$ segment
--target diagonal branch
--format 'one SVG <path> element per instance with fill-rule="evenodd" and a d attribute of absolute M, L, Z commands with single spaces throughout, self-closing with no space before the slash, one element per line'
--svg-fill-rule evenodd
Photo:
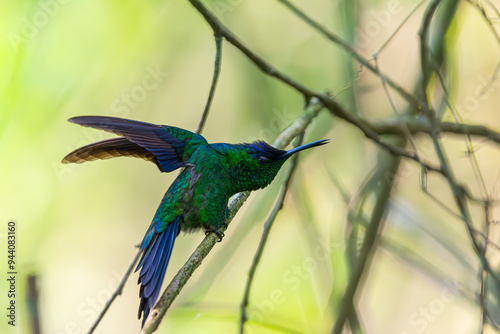
<path fill-rule="evenodd" d="M 402 123 L 399 119 L 375 121 L 369 122 L 368 125 L 372 130 L 380 135 L 386 135 L 390 134 L 397 135 L 404 135 L 408 130 L 412 134 L 421 133 L 432 134 L 434 127 L 427 119 L 423 118 L 417 119 L 405 119 Z M 500 145 L 500 133 L 482 125 L 475 125 L 463 124 L 452 122 L 437 122 L 433 125 L 442 133 L 447 133 L 461 135 L 468 135 L 486 138 Z"/>
<path fill-rule="evenodd" d="M 215 42 L 216 46 L 216 51 L 214 63 L 214 71 L 211 86 L 204 111 L 200 120 L 196 133 L 200 134 L 205 124 L 206 120 L 208 116 L 211 105 L 215 92 L 218 80 L 220 73 L 221 62 L 222 56 L 222 36 L 216 33 L 214 33 Z"/>
<path fill-rule="evenodd" d="M 189 0 L 192 5 L 202 14 L 206 21 L 211 27 L 215 33 L 218 33 L 242 52 L 263 71 L 292 87 L 303 94 L 308 99 L 314 96 L 314 92 L 306 87 L 290 78 L 275 68 L 265 60 L 257 55 L 246 46 L 208 9 L 205 6 L 200 0 Z"/>

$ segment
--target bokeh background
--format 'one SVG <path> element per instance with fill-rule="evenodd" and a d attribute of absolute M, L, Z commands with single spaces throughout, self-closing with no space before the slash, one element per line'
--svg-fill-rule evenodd
<path fill-rule="evenodd" d="M 125 158 L 77 165 L 63 165 L 59 162 L 70 150 L 111 136 L 66 122 L 77 115 L 101 115 L 123 117 L 195 130 L 204 107 L 211 81 L 215 48 L 211 28 L 187 1 L 131 0 L 85 1 L 55 0 L 33 1 L 4 0 L 0 2 L 0 183 L 1 291 L 1 333 L 31 333 L 26 293 L 26 276 L 36 275 L 39 289 L 39 316 L 43 334 L 85 333 L 124 273 L 162 197 L 177 173 L 160 174 L 155 166 L 141 160 Z M 344 254 L 348 208 L 359 207 L 357 200 L 377 188 L 377 183 L 362 187 L 377 163 L 379 149 L 355 128 L 323 111 L 307 130 L 305 141 L 332 138 L 330 145 L 303 153 L 293 184 L 271 234 L 256 276 L 250 299 L 247 333 L 328 333 L 331 329 L 349 276 Z M 462 222 L 421 190 L 420 169 L 413 163 L 404 162 L 390 206 L 387 222 L 357 307 L 367 333 L 476 333 L 480 320 L 478 301 L 478 265 Z M 296 80 L 315 89 L 332 91 L 341 103 L 370 120 L 395 117 L 380 80 L 351 59 L 343 50 L 323 38 L 276 1 L 215 0 L 204 2 L 253 50 Z M 283 179 L 283 170 L 269 188 L 253 193 L 227 231 L 225 240 L 217 245 L 185 287 L 165 317 L 158 333 L 235 333 L 246 279 L 266 218 L 272 208 Z M 261 72 L 236 49 L 225 42 L 218 89 L 203 134 L 210 142 L 246 142 L 261 138 L 270 142 L 303 112 L 303 96 Z M 368 59 L 395 33 L 378 57 L 380 69 L 410 91 L 419 73 L 418 31 L 427 1 L 411 13 L 420 2 L 402 0 L 380 1 L 313 1 L 296 3 L 317 20 L 349 42 Z M 483 124 L 500 131 L 500 82 L 490 80 L 500 59 L 500 48 L 496 36 L 472 2 L 461 1 L 447 37 L 450 101 L 466 123 Z M 457 177 L 479 196 L 500 196 L 500 159 L 498 147 L 486 141 L 475 140 L 477 164 L 487 187 L 483 187 L 463 136 L 445 136 L 444 143 Z M 95 333 L 138 333 L 138 288 L 134 274 Z M 18 313 L 16 329 L 6 325 L 6 232 L 9 219 L 17 222 Z M 203 233 L 178 237 L 166 278 L 167 283 L 203 238 Z M 428 178 L 428 190 L 457 212 L 444 179 L 433 175 Z M 437 162 L 428 138 L 417 139 L 423 157 Z M 492 292 L 488 301 L 493 317 L 498 320 L 498 295 Z M 480 204 L 471 207 L 474 220 L 481 224 L 484 214 Z M 374 196 L 367 196 L 359 212 L 370 212 Z M 347 204 L 338 188 L 338 180 L 351 198 Z M 491 207 L 491 220 L 498 219 L 498 207 Z M 493 247 L 490 255 L 494 264 L 497 250 Z M 490 239 L 498 242 L 498 234 L 492 233 Z M 404 103 L 395 97 L 397 108 Z M 449 111 L 443 119 L 453 120 Z M 490 3 L 500 9 L 498 0 Z"/>

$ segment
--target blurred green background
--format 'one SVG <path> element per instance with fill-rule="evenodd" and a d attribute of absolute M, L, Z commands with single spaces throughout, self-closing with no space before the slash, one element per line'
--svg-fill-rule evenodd
<path fill-rule="evenodd" d="M 124 273 L 162 197 L 177 173 L 159 174 L 156 166 L 137 159 L 119 159 L 76 165 L 61 165 L 60 161 L 70 150 L 111 136 L 68 123 L 67 118 L 80 115 L 101 115 L 123 117 L 195 130 L 204 107 L 211 80 L 215 47 L 210 27 L 187 1 L 134 1 L 5 0 L 0 2 L 0 211 L 2 250 L 9 219 L 17 222 L 18 326 L 11 329 L 2 315 L 1 333 L 30 333 L 25 281 L 28 274 L 38 275 L 39 313 L 43 334 L 85 333 Z M 256 276 L 250 299 L 248 333 L 328 333 L 331 328 L 348 278 L 344 255 L 347 206 L 332 179 L 337 178 L 354 195 L 377 163 L 377 148 L 353 127 L 322 112 L 308 129 L 305 141 L 332 138 L 329 146 L 304 153 L 290 192 L 273 229 Z M 358 311 L 369 333 L 472 333 L 478 327 L 477 264 L 462 223 L 419 189 L 419 170 L 414 163 L 405 163 L 391 206 L 384 237 L 359 302 Z M 320 36 L 276 1 L 212 0 L 205 3 L 252 49 L 296 80 L 315 89 L 332 91 L 343 104 L 371 119 L 394 116 L 379 78 L 354 64 L 343 51 Z M 263 223 L 273 205 L 281 184 L 283 171 L 271 186 L 253 194 L 230 226 L 223 242 L 217 245 L 174 302 L 158 333 L 235 333 L 247 274 L 261 235 Z M 261 73 L 236 49 L 225 42 L 219 87 L 203 134 L 210 142 L 246 142 L 261 138 L 270 142 L 303 111 L 304 100 L 298 93 Z M 477 10 L 465 1 L 459 8 L 450 33 L 449 61 L 453 64 L 450 98 L 466 122 L 500 128 L 498 82 L 487 85 L 500 57 L 499 45 Z M 368 58 L 386 41 L 416 5 L 414 1 L 315 1 L 299 2 L 306 12 L 354 45 Z M 379 67 L 410 91 L 419 67 L 417 34 L 425 5 L 416 11 L 379 56 Z M 134 274 L 95 333 L 138 333 L 138 288 Z M 481 189 L 465 152 L 464 138 L 447 136 L 443 140 L 458 178 L 480 195 Z M 499 151 L 490 143 L 476 153 L 490 195 L 500 192 Z M 203 238 L 203 232 L 178 238 L 165 281 L 169 281 Z M 453 208 L 453 201 L 443 180 L 435 175 L 429 179 L 429 190 Z M 429 141 L 418 141 L 423 157 L 436 161 Z M 6 308 L 5 279 L 1 279 L 0 309 Z M 482 220 L 481 206 L 473 208 L 474 219 Z M 5 260 L 0 260 L 2 273 L 7 272 Z"/>

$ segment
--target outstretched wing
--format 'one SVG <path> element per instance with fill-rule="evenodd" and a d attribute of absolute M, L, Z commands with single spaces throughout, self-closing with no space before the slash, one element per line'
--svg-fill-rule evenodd
<path fill-rule="evenodd" d="M 120 156 L 127 156 L 138 157 L 153 162 L 164 172 L 170 172 L 185 165 L 191 155 L 198 146 L 208 144 L 205 138 L 195 133 L 179 128 L 162 125 L 158 125 L 137 121 L 113 117 L 93 116 L 82 116 L 69 119 L 69 121 L 83 126 L 95 128 L 114 133 L 123 137 L 101 141 L 80 148 L 67 155 L 61 162 L 66 163 L 79 163 L 101 159 L 108 159 Z"/>
<path fill-rule="evenodd" d="M 114 138 L 101 141 L 90 144 L 77 149 L 65 156 L 61 163 L 76 163 L 78 164 L 89 161 L 102 160 L 110 159 L 116 157 L 127 156 L 139 158 L 155 163 L 161 171 L 163 171 L 161 166 L 153 153 L 123 137 L 118 138 Z"/>

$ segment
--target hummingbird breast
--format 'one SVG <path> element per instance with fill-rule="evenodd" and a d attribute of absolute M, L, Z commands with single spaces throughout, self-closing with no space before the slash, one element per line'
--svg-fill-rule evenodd
<path fill-rule="evenodd" d="M 225 224 L 225 215 L 229 198 L 232 194 L 229 193 L 230 184 L 227 169 L 223 168 L 220 154 L 209 147 L 200 147 L 192 156 L 188 164 L 176 179 L 168 190 L 159 208 L 164 214 L 172 219 L 172 213 L 181 217 L 181 230 L 185 232 L 192 232 L 200 228 L 211 230 L 218 230 Z"/>

